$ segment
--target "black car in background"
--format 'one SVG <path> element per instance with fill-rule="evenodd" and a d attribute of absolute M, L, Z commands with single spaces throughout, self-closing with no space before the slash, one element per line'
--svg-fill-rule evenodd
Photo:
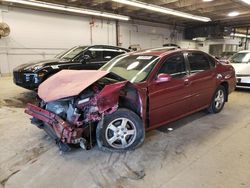
<path fill-rule="evenodd" d="M 91 46 L 77 46 L 66 51 L 58 55 L 53 59 L 39 61 L 31 63 L 21 65 L 17 67 L 13 70 L 13 80 L 15 84 L 24 88 L 32 90 L 36 90 L 40 84 L 49 77 L 63 69 L 86 70 L 94 70 L 98 69 L 107 62 L 113 58 L 121 54 L 129 52 L 128 49 L 112 46 L 104 45 L 95 45 Z"/>

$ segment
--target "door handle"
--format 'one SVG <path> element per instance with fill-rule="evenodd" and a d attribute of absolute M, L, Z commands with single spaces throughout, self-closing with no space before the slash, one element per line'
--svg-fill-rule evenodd
<path fill-rule="evenodd" d="M 184 81 L 184 85 L 189 85 L 189 79 L 185 79 Z"/>

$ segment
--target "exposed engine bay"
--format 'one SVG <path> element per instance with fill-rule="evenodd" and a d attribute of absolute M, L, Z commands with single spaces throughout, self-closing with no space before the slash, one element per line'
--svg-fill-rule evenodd
<path fill-rule="evenodd" d="M 76 126 L 86 126 L 86 124 L 102 120 L 101 119 L 101 115 L 99 112 L 98 103 L 97 105 L 99 95 L 104 86 L 102 82 L 107 82 L 106 78 L 102 78 L 102 79 L 85 90 L 78 96 L 76 97 L 72 97 L 46 103 L 41 103 L 41 107 L 42 107 L 47 110 L 54 113 L 59 116 L 66 121 Z M 111 112 L 117 109 L 118 105 L 114 105 L 105 113 L 107 113 Z"/>

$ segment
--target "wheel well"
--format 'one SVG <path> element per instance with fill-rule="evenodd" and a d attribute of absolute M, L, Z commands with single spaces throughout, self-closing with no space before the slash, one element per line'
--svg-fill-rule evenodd
<path fill-rule="evenodd" d="M 122 94 L 123 93 L 119 98 L 119 107 L 124 108 L 126 108 L 134 112 L 140 117 L 141 117 L 141 105 L 140 98 L 138 92 L 135 88 L 131 87 L 127 87 L 122 90 Z"/>
<path fill-rule="evenodd" d="M 227 82 L 223 82 L 219 85 L 221 85 L 225 88 L 226 94 L 226 101 L 228 101 L 228 94 L 229 86 Z"/>

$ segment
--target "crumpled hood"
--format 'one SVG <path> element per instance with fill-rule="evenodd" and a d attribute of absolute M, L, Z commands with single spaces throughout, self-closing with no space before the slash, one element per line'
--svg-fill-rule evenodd
<path fill-rule="evenodd" d="M 250 63 L 232 63 L 230 64 L 234 67 L 236 74 L 246 75 L 250 75 Z"/>
<path fill-rule="evenodd" d="M 75 96 L 77 95 L 89 86 L 101 78 L 108 74 L 108 72 L 107 71 L 95 70 L 63 70 L 50 77 L 41 84 L 38 88 L 38 94 L 40 98 L 46 102 L 48 102 L 56 100 L 67 97 Z"/>

